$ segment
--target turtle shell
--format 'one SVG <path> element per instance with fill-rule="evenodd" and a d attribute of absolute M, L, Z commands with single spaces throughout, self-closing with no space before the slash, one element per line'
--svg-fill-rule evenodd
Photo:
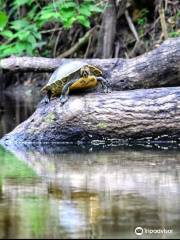
<path fill-rule="evenodd" d="M 81 77 L 80 74 L 80 69 L 85 66 L 88 66 L 90 69 L 91 74 L 95 76 L 99 76 L 102 75 L 102 71 L 99 68 L 92 65 L 90 65 L 81 61 L 74 61 L 67 63 L 63 64 L 57 68 L 51 76 L 48 82 L 41 90 L 42 91 L 46 91 L 51 90 L 52 94 L 53 95 L 57 95 L 61 93 L 62 89 L 66 83 L 73 79 L 78 79 Z"/>

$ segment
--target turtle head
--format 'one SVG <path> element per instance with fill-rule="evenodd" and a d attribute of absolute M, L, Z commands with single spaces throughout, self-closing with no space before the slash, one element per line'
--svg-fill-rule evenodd
<path fill-rule="evenodd" d="M 90 70 L 88 66 L 85 66 L 80 69 L 80 74 L 81 76 L 86 78 L 87 77 L 90 75 Z"/>

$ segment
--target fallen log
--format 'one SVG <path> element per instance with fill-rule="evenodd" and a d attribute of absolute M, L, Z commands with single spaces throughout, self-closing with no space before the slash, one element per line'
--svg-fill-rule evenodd
<path fill-rule="evenodd" d="M 58 98 L 52 100 L 47 104 L 41 102 L 32 116 L 13 130 L 12 132 L 4 136 L 0 143 L 21 142 L 80 142 L 87 141 L 92 143 L 97 140 L 105 141 L 109 139 L 117 140 L 124 139 L 152 139 L 157 141 L 169 135 L 169 139 L 179 139 L 180 129 L 180 87 L 175 87 L 173 88 L 145 89 L 128 91 L 114 92 L 106 94 L 100 93 L 90 93 L 77 96 L 73 95 L 62 107 Z"/>
<path fill-rule="evenodd" d="M 138 57 L 130 59 L 83 59 L 83 61 L 93 64 L 97 65 L 103 69 L 105 77 L 108 79 L 111 85 L 114 90 L 123 90 L 130 89 L 147 88 L 167 86 L 175 86 L 179 85 L 180 71 L 180 36 L 179 38 L 171 39 L 166 40 L 161 46 L 148 53 L 142 55 Z M 65 62 L 71 61 L 75 59 L 54 59 L 35 57 L 12 57 L 0 60 L 0 68 L 8 70 L 19 71 L 52 71 L 60 65 Z"/>

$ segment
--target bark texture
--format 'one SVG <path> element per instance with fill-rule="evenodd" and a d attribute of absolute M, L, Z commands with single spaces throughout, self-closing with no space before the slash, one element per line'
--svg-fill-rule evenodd
<path fill-rule="evenodd" d="M 103 58 L 111 58 L 113 54 L 113 46 L 116 33 L 116 23 L 117 19 L 116 14 L 117 16 L 116 9 L 116 1 L 114 0 L 108 0 L 106 8 L 104 12 L 98 39 L 97 49 L 94 57 Z"/>
<path fill-rule="evenodd" d="M 59 99 L 52 100 L 49 104 L 41 103 L 33 115 L 27 120 L 21 124 L 10 133 L 5 136 L 1 141 L 2 143 L 15 142 L 68 142 L 87 141 L 92 142 L 98 140 L 105 141 L 109 139 L 134 139 L 151 138 L 155 140 L 160 140 L 159 136 L 166 138 L 166 135 L 179 139 L 178 137 L 180 133 L 180 87 L 176 87 L 172 88 L 165 88 L 116 92 L 105 94 L 90 93 L 78 96 L 71 96 L 68 102 L 61 106 Z"/>
<path fill-rule="evenodd" d="M 117 90 L 121 90 L 142 88 L 146 88 L 166 86 L 175 86 L 179 85 L 180 73 L 180 38 L 170 39 L 166 41 L 159 47 L 148 53 L 142 55 L 138 57 L 131 59 L 82 59 L 88 63 L 97 65 L 103 69 L 105 77 L 107 78 L 111 85 L 112 89 Z M 0 68 L 5 69 L 14 70 L 33 71 L 52 71 L 56 68 L 62 63 L 74 60 L 75 59 L 54 59 L 30 57 L 13 57 L 9 58 L 0 60 Z"/>

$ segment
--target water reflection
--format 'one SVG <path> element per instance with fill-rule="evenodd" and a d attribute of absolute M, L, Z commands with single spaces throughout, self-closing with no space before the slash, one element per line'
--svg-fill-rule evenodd
<path fill-rule="evenodd" d="M 63 152 L 62 149 L 48 152 L 48 146 L 46 146 L 46 152 L 31 150 L 21 151 L 23 149 L 11 148 L 11 153 L 3 149 L 0 150 L 0 163 L 2 167 L 0 171 L 1 178 L 0 185 L 0 238 L 6 237 L 7 238 L 37 237 L 44 238 L 136 238 L 134 231 L 135 227 L 139 226 L 151 229 L 173 229 L 173 234 L 153 234 L 140 236 L 146 238 L 174 238 L 179 236 L 180 218 L 180 151 L 164 151 L 136 150 L 121 148 L 105 151 L 100 150 L 95 152 L 77 151 Z"/>
<path fill-rule="evenodd" d="M 1 95 L 0 96 L 0 138 L 12 130 L 19 124 L 23 121 L 27 119 L 32 113 L 35 109 L 36 103 L 37 105 L 37 100 L 33 101 L 32 96 L 30 100 L 24 101 L 19 98 L 3 94 Z"/>

